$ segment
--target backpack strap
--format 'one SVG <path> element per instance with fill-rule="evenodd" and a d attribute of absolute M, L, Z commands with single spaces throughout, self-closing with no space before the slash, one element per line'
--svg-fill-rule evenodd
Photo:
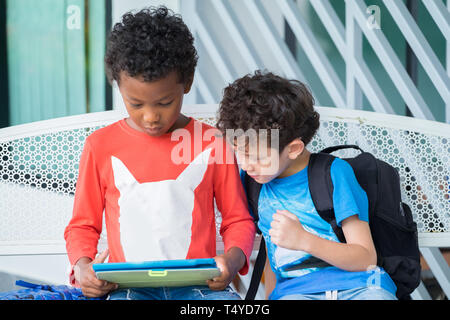
<path fill-rule="evenodd" d="M 257 182 L 252 178 L 245 172 L 243 182 L 247 197 L 250 213 L 252 216 L 254 220 L 258 234 L 262 234 L 257 224 L 259 220 L 258 208 L 258 204 L 260 192 L 262 187 L 262 185 Z"/>
<path fill-rule="evenodd" d="M 359 146 L 355 145 L 337 145 L 335 146 L 329 147 L 322 150 L 320 153 L 324 153 L 329 154 L 339 150 L 346 149 L 356 149 L 362 152 L 364 152 Z"/>
<path fill-rule="evenodd" d="M 257 255 L 250 282 L 250 284 L 245 297 L 245 300 L 254 300 L 260 283 L 266 260 L 266 251 L 264 237 L 261 237 L 260 247 Z"/>
<path fill-rule="evenodd" d="M 308 175 L 308 183 L 311 197 L 317 211 L 321 218 L 330 224 L 337 237 L 340 242 L 345 243 L 345 237 L 341 228 L 337 224 L 334 212 L 333 199 L 333 193 L 334 187 L 331 178 L 331 165 L 335 158 L 335 157 L 327 153 L 319 153 L 311 153 L 307 171 Z"/>
<path fill-rule="evenodd" d="M 250 284 L 245 297 L 245 300 L 254 300 L 258 289 L 264 268 L 266 260 L 266 251 L 264 239 L 262 236 L 259 250 L 257 255 L 250 282 Z M 260 234 L 262 233 L 257 224 L 259 220 L 258 207 L 259 196 L 262 186 L 263 185 L 258 183 L 253 179 L 245 172 L 243 182 L 247 197 L 250 212 L 254 220 L 256 227 L 257 233 Z"/>

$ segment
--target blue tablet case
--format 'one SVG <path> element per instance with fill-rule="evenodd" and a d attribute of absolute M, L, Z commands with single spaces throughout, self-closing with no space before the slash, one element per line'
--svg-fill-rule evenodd
<path fill-rule="evenodd" d="M 173 260 L 153 261 L 114 263 L 93 264 L 93 268 L 98 278 L 100 279 L 119 284 L 119 288 L 142 287 L 170 287 L 179 286 L 206 285 L 206 280 L 211 279 L 220 275 L 220 271 L 216 264 L 214 259 L 195 259 Z"/>

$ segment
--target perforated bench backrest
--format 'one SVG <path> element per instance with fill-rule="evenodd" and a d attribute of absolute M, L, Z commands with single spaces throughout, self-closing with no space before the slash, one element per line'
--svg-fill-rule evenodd
<path fill-rule="evenodd" d="M 124 113 L 113 111 L 50 120 L 0 130 L 0 254 L 66 253 L 63 232 L 71 216 L 79 159 L 86 137 L 97 129 L 125 117 Z M 321 117 L 321 128 L 309 147 L 312 152 L 318 151 L 328 146 L 340 144 L 357 144 L 364 150 L 370 152 L 398 169 L 401 177 L 403 199 L 412 208 L 415 221 L 417 222 L 422 245 L 440 246 L 450 239 L 449 159 L 450 151 L 450 125 L 416 119 L 351 110 L 318 107 Z M 214 126 L 217 105 L 196 105 L 183 107 L 184 113 Z M 338 156 L 352 156 L 351 151 L 344 151 L 349 153 L 337 153 Z M 220 214 L 217 213 L 217 227 L 220 223 Z M 103 232 L 102 239 L 106 238 Z"/>

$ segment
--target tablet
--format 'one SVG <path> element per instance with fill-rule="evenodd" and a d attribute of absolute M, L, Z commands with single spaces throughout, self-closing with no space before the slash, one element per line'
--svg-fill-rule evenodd
<path fill-rule="evenodd" d="M 118 284 L 119 288 L 142 287 L 171 287 L 201 285 L 206 285 L 206 280 L 219 276 L 221 274 L 220 270 L 217 266 L 214 259 L 195 259 L 173 260 L 151 261 L 116 263 L 110 263 L 94 264 L 93 268 L 96 274 L 97 278 Z"/>

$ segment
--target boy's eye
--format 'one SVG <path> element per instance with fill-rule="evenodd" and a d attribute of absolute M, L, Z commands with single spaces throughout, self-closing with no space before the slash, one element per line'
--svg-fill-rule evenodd
<path fill-rule="evenodd" d="M 134 101 L 134 103 L 130 100 L 128 98 L 128 104 L 132 107 L 137 108 L 142 106 L 143 104 L 142 102 L 138 102 Z"/>
<path fill-rule="evenodd" d="M 172 104 L 173 103 L 173 99 L 172 101 L 165 103 L 161 103 L 163 102 L 158 103 L 158 105 L 163 106 L 168 106 Z"/>

